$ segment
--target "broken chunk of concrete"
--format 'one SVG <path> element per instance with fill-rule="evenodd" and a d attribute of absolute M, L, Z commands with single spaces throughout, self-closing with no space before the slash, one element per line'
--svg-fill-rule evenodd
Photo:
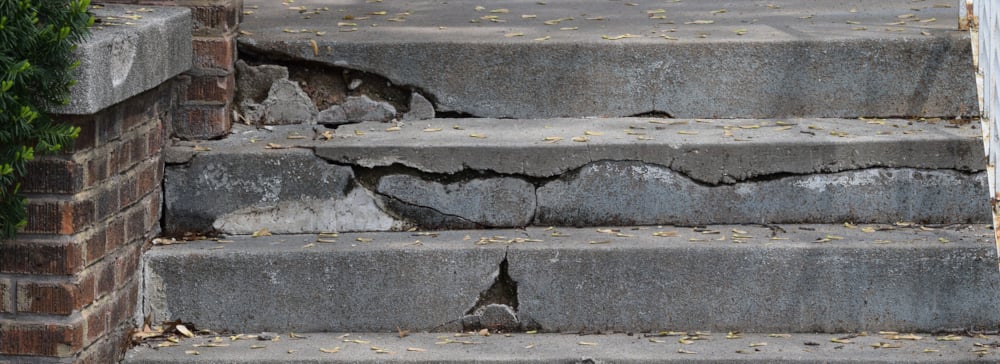
<path fill-rule="evenodd" d="M 422 120 L 433 119 L 435 116 L 435 111 L 432 103 L 419 93 L 413 92 L 410 99 L 409 107 L 409 111 L 403 115 L 403 119 L 408 121 L 415 120 Z"/>
<path fill-rule="evenodd" d="M 475 312 L 479 317 L 479 324 L 486 328 L 509 330 L 515 330 L 519 328 L 520 324 L 517 315 L 510 306 L 502 304 L 490 304 L 479 309 Z"/>
<path fill-rule="evenodd" d="M 270 65 L 251 66 L 240 60 L 235 63 L 237 72 L 236 77 L 236 90 L 235 99 L 238 104 L 246 100 L 251 100 L 256 103 L 261 103 L 267 98 L 273 83 L 280 79 L 288 79 L 289 75 L 288 69 L 284 66 Z"/>
<path fill-rule="evenodd" d="M 338 105 L 334 105 L 322 111 L 317 116 L 317 124 L 332 125 L 336 126 L 350 123 L 347 119 L 347 115 L 342 107 Z"/>
<path fill-rule="evenodd" d="M 251 125 L 259 124 L 264 114 L 264 106 L 250 99 L 246 99 L 238 103 L 236 113 L 235 121 Z"/>
<path fill-rule="evenodd" d="M 530 224 L 535 211 L 535 187 L 527 181 L 511 177 L 479 178 L 451 183 L 443 183 L 405 174 L 394 174 L 381 177 L 377 183 L 377 192 L 392 199 L 422 209 L 402 209 L 394 208 L 394 212 L 419 225 L 435 225 L 444 218 L 459 219 L 485 227 L 502 226 L 526 226 Z"/>
<path fill-rule="evenodd" d="M 395 107 L 388 103 L 375 101 L 366 96 L 354 96 L 348 98 L 341 106 L 346 115 L 347 122 L 380 121 L 384 122 L 394 119 L 396 112 Z"/>
<path fill-rule="evenodd" d="M 290 124 L 306 124 L 313 123 L 316 115 L 318 111 L 312 101 L 308 96 L 299 86 L 297 82 L 286 79 L 279 79 L 273 83 L 266 99 L 262 104 L 264 106 L 263 123 L 271 125 Z"/>

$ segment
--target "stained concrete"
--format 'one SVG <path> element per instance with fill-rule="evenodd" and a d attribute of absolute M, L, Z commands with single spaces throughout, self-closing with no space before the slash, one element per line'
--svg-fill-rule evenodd
<path fill-rule="evenodd" d="M 835 0 L 713 3 L 690 1 L 583 2 L 566 0 L 508 3 L 490 6 L 467 0 L 448 1 L 363 2 L 334 6 L 319 0 L 297 1 L 303 12 L 290 11 L 280 3 L 248 0 L 247 5 L 259 7 L 240 26 L 251 34 L 239 37 L 240 52 L 277 60 L 307 60 L 382 75 L 393 84 L 414 87 L 435 101 L 435 110 L 496 118 L 545 118 L 571 116 L 629 116 L 656 111 L 687 118 L 735 118 L 943 116 L 974 115 L 978 109 L 968 31 L 957 31 L 957 7 L 941 8 L 932 3 L 892 0 L 850 3 Z M 343 21 L 345 15 L 363 19 Z M 383 11 L 386 15 L 363 15 Z"/>
<path fill-rule="evenodd" d="M 535 186 L 521 179 L 507 177 L 479 178 L 453 183 L 442 183 L 424 180 L 418 177 L 401 174 L 394 174 L 381 177 L 376 188 L 378 193 L 403 203 L 431 210 L 420 214 L 400 214 L 405 218 L 417 222 L 418 225 L 425 226 L 422 222 L 428 214 L 437 214 L 456 217 L 482 227 L 501 227 L 526 226 L 532 223 L 536 207 L 535 194 Z"/>
<path fill-rule="evenodd" d="M 103 21 L 93 27 L 89 38 L 79 44 L 74 53 L 73 58 L 80 61 L 80 65 L 74 71 L 74 77 L 78 82 L 70 88 L 69 103 L 49 110 L 53 113 L 86 115 L 91 114 L 155 87 L 192 67 L 191 26 L 191 11 L 183 7 L 143 7 L 151 11 L 139 12 L 140 6 L 105 4 L 99 8 L 91 9 L 95 17 Z M 142 17 L 135 19 L 129 18 L 137 15 Z"/>
<path fill-rule="evenodd" d="M 641 334 L 564 335 L 560 334 L 525 334 L 454 337 L 446 337 L 454 342 L 445 345 L 441 334 L 414 333 L 404 338 L 388 333 L 337 333 L 308 333 L 306 339 L 291 340 L 286 334 L 279 341 L 262 343 L 254 340 L 227 342 L 227 346 L 211 348 L 192 346 L 208 343 L 213 337 L 200 337 L 183 341 L 177 347 L 151 348 L 149 344 L 141 345 L 129 352 L 125 360 L 126 364 L 168 364 L 179 363 L 218 364 L 239 362 L 312 364 L 319 363 L 495 363 L 499 364 L 560 363 L 746 363 L 750 362 L 793 363 L 973 363 L 995 361 L 998 355 L 994 348 L 985 349 L 975 343 L 988 344 L 997 340 L 996 334 L 976 338 L 962 337 L 957 341 L 936 341 L 946 335 L 919 334 L 920 341 L 887 339 L 892 335 L 873 335 L 854 337 L 850 334 L 796 334 L 789 337 L 772 337 L 765 334 L 742 334 L 727 340 L 725 332 L 704 333 L 688 345 L 677 342 L 684 336 L 651 337 Z M 320 349 L 341 348 L 337 353 L 323 353 Z M 831 339 L 845 338 L 846 344 L 831 343 Z M 345 340 L 369 341 L 369 344 L 356 344 Z M 187 350 L 196 350 L 200 355 L 184 354 Z M 385 349 L 385 353 L 376 353 L 372 347 Z M 260 349 L 251 349 L 251 345 L 265 345 Z M 888 348 L 873 348 L 884 343 Z"/>
<path fill-rule="evenodd" d="M 495 279 L 498 266 L 506 257 L 510 277 L 517 285 L 516 310 L 520 322 L 532 322 L 544 332 L 698 330 L 758 332 L 824 332 L 931 331 L 956 328 L 994 329 L 1000 321 L 998 311 L 982 308 L 1000 305 L 1000 273 L 996 268 L 996 255 L 989 226 L 804 225 L 754 226 L 727 225 L 699 229 L 675 227 L 558 228 L 546 229 L 341 234 L 335 239 L 314 235 L 290 235 L 255 238 L 231 237 L 225 242 L 206 241 L 156 247 L 145 255 L 146 290 L 160 290 L 159 295 L 145 295 L 152 305 L 154 321 L 180 319 L 193 322 L 199 327 L 240 332 L 332 331 L 393 332 L 398 328 L 419 331 L 449 327 L 466 314 Z"/>

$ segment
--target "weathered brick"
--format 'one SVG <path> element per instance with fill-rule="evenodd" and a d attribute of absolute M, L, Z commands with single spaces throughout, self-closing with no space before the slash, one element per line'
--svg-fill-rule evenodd
<path fill-rule="evenodd" d="M 0 354 L 15 355 L 34 355 L 64 357 L 68 357 L 77 353 L 82 349 L 84 326 L 82 320 L 75 320 L 68 323 L 53 323 L 45 324 L 14 321 L 0 322 Z"/>
<path fill-rule="evenodd" d="M 150 194 L 147 213 L 146 215 L 147 219 L 146 224 L 154 229 L 153 234 L 155 237 L 159 232 L 159 222 L 161 217 L 162 193 L 158 190 Z"/>
<path fill-rule="evenodd" d="M 118 218 L 120 219 L 112 219 L 108 224 L 106 229 L 107 241 L 106 251 L 110 253 L 125 244 L 125 220 Z"/>
<path fill-rule="evenodd" d="M 146 144 L 148 138 L 145 132 L 133 136 L 127 141 L 129 153 L 130 153 L 129 164 L 129 168 L 133 167 L 137 164 L 147 159 L 148 148 Z"/>
<path fill-rule="evenodd" d="M 85 265 L 89 265 L 105 256 L 107 249 L 107 232 L 106 228 L 97 228 L 83 241 L 83 249 Z"/>
<path fill-rule="evenodd" d="M 235 30 L 239 24 L 242 8 L 242 1 L 219 5 L 195 6 L 190 7 L 192 14 L 194 26 L 193 34 L 198 36 L 213 35 L 219 35 L 231 32 Z"/>
<path fill-rule="evenodd" d="M 110 299 L 103 299 L 105 300 L 100 300 L 90 307 L 82 311 L 81 315 L 86 322 L 86 342 L 91 343 L 104 335 L 107 331 L 110 308 Z"/>
<path fill-rule="evenodd" d="M 193 68 L 204 70 L 220 70 L 229 72 L 233 71 L 236 58 L 236 48 L 235 35 L 231 33 L 212 37 L 195 37 L 192 42 L 193 52 Z"/>
<path fill-rule="evenodd" d="M 86 176 L 84 180 L 86 187 L 91 187 L 103 181 L 109 177 L 109 155 L 95 155 L 92 159 L 87 160 L 86 165 Z"/>
<path fill-rule="evenodd" d="M 232 102 L 235 92 L 235 72 L 229 72 L 225 75 L 192 75 L 190 74 L 179 76 L 179 80 L 181 87 L 179 91 L 181 101 L 186 104 L 199 104 L 224 105 Z"/>
<path fill-rule="evenodd" d="M 82 249 L 76 242 L 51 242 L 12 240 L 0 244 L 0 272 L 7 273 L 57 275 L 70 275 L 79 272 L 84 266 Z"/>
<path fill-rule="evenodd" d="M 15 283 L 8 279 L 0 279 L 0 313 L 14 313 L 16 309 L 13 302 L 13 288 Z"/>
<path fill-rule="evenodd" d="M 146 226 L 145 214 L 146 210 L 142 205 L 134 205 L 124 212 L 124 217 L 126 225 L 125 230 L 125 239 L 126 243 L 131 243 L 139 239 L 144 238 L 146 233 L 150 231 L 150 227 Z"/>
<path fill-rule="evenodd" d="M 96 297 L 102 298 L 111 293 L 114 292 L 116 284 L 115 279 L 115 259 L 109 258 L 92 267 L 96 281 Z"/>
<path fill-rule="evenodd" d="M 226 135 L 229 131 L 231 126 L 230 110 L 229 106 L 212 106 L 190 105 L 178 108 L 178 112 L 175 116 L 173 127 L 175 136 L 184 139 L 210 139 Z"/>
<path fill-rule="evenodd" d="M 152 127 L 147 137 L 148 137 L 147 144 L 147 155 L 152 156 L 158 156 L 162 150 L 164 143 L 163 135 L 164 131 L 164 127 L 162 122 L 158 121 L 153 128 Z"/>
<path fill-rule="evenodd" d="M 122 208 L 126 208 L 132 205 L 136 201 L 139 196 L 137 182 L 137 178 L 132 172 L 132 175 L 122 177 L 120 180 L 119 189 L 120 202 Z"/>
<path fill-rule="evenodd" d="M 95 207 L 94 201 L 88 199 L 76 200 L 48 201 L 34 201 L 29 199 L 27 206 L 27 225 L 22 232 L 26 233 L 71 234 L 81 231 L 95 221 Z"/>
<path fill-rule="evenodd" d="M 156 179 L 157 173 L 158 175 L 157 169 L 161 167 L 159 162 L 155 160 L 142 164 L 136 174 L 135 185 L 137 192 L 137 198 L 145 196 L 152 192 L 156 191 L 160 185 L 160 180 Z"/>
<path fill-rule="evenodd" d="M 120 203 L 117 183 L 106 183 L 104 187 L 94 192 L 94 199 L 96 203 L 97 214 L 96 219 L 101 221 L 119 212 L 121 204 Z"/>
<path fill-rule="evenodd" d="M 123 130 L 122 131 L 123 124 L 121 119 L 113 115 L 114 109 L 102 111 L 95 119 L 97 130 L 97 145 L 99 146 L 115 140 L 119 139 Z"/>
<path fill-rule="evenodd" d="M 48 158 L 46 159 L 37 159 L 27 164 L 27 173 L 22 182 L 22 192 L 29 193 L 48 193 L 71 194 L 78 192 L 84 188 L 84 170 L 81 165 L 71 160 Z"/>
<path fill-rule="evenodd" d="M 19 313 L 27 313 L 68 315 L 83 308 L 93 302 L 94 298 L 95 282 L 93 278 L 84 277 L 78 282 L 66 283 L 35 282 L 25 279 L 19 280 L 17 284 L 17 297 L 16 308 Z"/>
<path fill-rule="evenodd" d="M 117 326 L 130 321 L 135 311 L 137 302 L 138 288 L 138 283 L 134 280 L 129 280 L 120 290 L 116 292 L 112 298 L 112 303 L 109 320 L 111 326 Z"/>

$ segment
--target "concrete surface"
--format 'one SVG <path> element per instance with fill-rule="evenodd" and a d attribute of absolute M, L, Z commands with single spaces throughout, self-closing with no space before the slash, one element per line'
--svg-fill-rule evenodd
<path fill-rule="evenodd" d="M 319 0 L 301 0 L 294 3 L 248 0 L 239 45 L 242 53 L 272 60 L 306 60 L 383 75 L 394 84 L 418 90 L 434 102 L 437 112 L 458 112 L 480 117 L 507 118 L 534 118 L 576 116 L 626 116 L 657 111 L 677 117 L 722 118 L 759 117 L 957 116 L 978 114 L 969 32 L 956 30 L 958 11 L 951 2 L 894 0 L 861 2 L 781 0 L 765 2 L 630 1 L 590 2 L 559 0 L 486 5 L 470 0 L 331 3 Z"/>
<path fill-rule="evenodd" d="M 79 82 L 71 88 L 70 103 L 49 111 L 60 114 L 91 114 L 157 86 L 169 79 L 189 69 L 192 63 L 191 32 L 191 17 L 189 9 L 181 7 L 134 6 L 110 4 L 103 4 L 98 8 L 92 8 L 93 15 L 101 22 L 93 26 L 90 38 L 79 45 L 74 54 L 81 64 L 76 70 L 75 79 Z"/>
<path fill-rule="evenodd" d="M 501 275 L 500 263 L 506 259 L 506 271 L 517 286 L 515 298 L 519 321 L 547 331 L 656 331 L 668 329 L 761 332 L 789 332 L 932 331 L 960 328 L 997 328 L 1000 313 L 990 308 L 1000 304 L 1000 279 L 991 231 L 986 225 L 934 227 L 879 225 L 783 225 L 770 228 L 755 226 L 709 226 L 705 229 L 673 227 L 550 229 L 341 234 L 335 238 L 313 235 L 287 235 L 256 238 L 230 237 L 222 242 L 205 241 L 155 247 L 144 256 L 144 315 L 151 315 L 155 321 L 180 319 L 196 323 L 196 327 L 238 332 L 337 331 L 395 332 L 397 327 L 415 331 L 456 329 L 456 321 L 477 303 L 480 296 Z"/>
<path fill-rule="evenodd" d="M 754 362 L 787 363 L 975 363 L 998 360 L 995 349 L 975 345 L 996 342 L 997 336 L 963 337 L 956 341 L 938 341 L 943 335 L 933 336 L 920 333 L 921 340 L 912 341 L 890 340 L 891 335 L 871 335 L 851 338 L 847 344 L 837 344 L 830 341 L 851 335 L 797 334 L 787 337 L 770 337 L 766 334 L 741 334 L 739 338 L 726 339 L 726 332 L 713 332 L 687 344 L 679 344 L 680 336 L 650 337 L 640 334 L 585 335 L 523 334 L 457 337 L 453 335 L 415 333 L 403 338 L 387 333 L 309 333 L 305 339 L 290 339 L 286 333 L 276 342 L 245 340 L 230 341 L 223 336 L 225 347 L 193 347 L 212 341 L 212 335 L 182 340 L 178 346 L 156 349 L 141 345 L 128 353 L 125 364 L 193 363 L 204 364 L 241 363 L 480 363 L 738 363 Z M 338 348 L 337 353 L 324 353 L 319 350 Z M 899 348 L 873 348 L 884 343 Z M 373 348 L 384 349 L 385 353 L 376 353 Z M 198 355 L 184 353 L 189 350 L 198 351 Z M 369 343 L 357 343 L 344 340 L 356 340 Z M 251 350 L 252 345 L 265 347 Z"/>
<path fill-rule="evenodd" d="M 388 230 L 418 226 L 428 229 L 460 229 L 538 225 L 579 225 L 843 222 L 892 222 L 904 220 L 933 223 L 990 222 L 978 129 L 972 124 L 954 126 L 944 121 L 871 120 L 764 120 L 676 120 L 635 118 L 623 119 L 476 120 L 472 119 L 437 119 L 400 124 L 368 123 L 345 125 L 333 131 L 319 126 L 275 126 L 271 130 L 240 127 L 227 140 L 179 143 L 166 149 L 165 230 L 172 233 L 215 229 L 225 233 L 248 234 L 262 227 L 285 233 Z"/>

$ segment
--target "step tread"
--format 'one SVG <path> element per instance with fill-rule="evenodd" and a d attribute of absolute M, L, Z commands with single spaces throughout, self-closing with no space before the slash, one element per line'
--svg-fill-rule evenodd
<path fill-rule="evenodd" d="M 664 227 L 618 228 L 621 234 L 602 228 L 581 228 L 371 233 L 342 233 L 335 238 L 312 235 L 278 235 L 255 238 L 238 237 L 154 247 L 144 256 L 148 311 L 157 320 L 185 319 L 218 330 L 253 331 L 380 331 L 400 325 L 416 330 L 440 330 L 477 324 L 469 316 L 482 292 L 495 285 L 504 270 L 517 285 L 516 294 L 500 296 L 516 303 L 517 326 L 568 332 L 585 328 L 608 330 L 658 330 L 666 327 L 719 330 L 821 332 L 876 330 L 927 331 L 957 327 L 993 327 L 1000 319 L 996 312 L 985 308 L 1000 305 L 1000 280 L 991 229 L 984 225 L 959 225 L 933 230 L 916 226 L 869 232 L 869 224 L 851 228 L 840 225 L 779 225 L 774 241 L 771 227 L 726 225 L 708 227 L 712 231 L 696 232 L 694 228 Z"/>
<path fill-rule="evenodd" d="M 454 112 L 483 117 L 627 116 L 659 111 L 678 117 L 792 117 L 925 116 L 975 115 L 978 111 L 968 32 L 954 30 L 959 9 L 935 7 L 931 1 L 917 4 L 904 0 L 892 0 L 845 5 L 837 0 L 808 1 L 790 0 L 772 2 L 773 8 L 750 2 L 726 3 L 726 12 L 712 14 L 722 6 L 714 3 L 635 0 L 632 7 L 620 2 L 548 1 L 545 6 L 530 2 L 502 4 L 510 13 L 488 13 L 502 5 L 476 11 L 477 1 L 441 2 L 425 1 L 357 3 L 334 6 L 315 0 L 294 4 L 296 12 L 283 4 L 256 0 L 245 2 L 252 11 L 241 24 L 240 49 L 242 58 L 278 63 L 288 60 L 310 61 L 341 69 L 359 70 L 383 77 L 393 84 L 418 90 L 434 103 L 437 112 Z M 549 26 L 544 21 L 568 17 L 576 19 Z M 664 9 L 665 20 L 646 12 Z M 641 36 L 614 40 L 604 39 L 627 34 Z M 483 16 L 497 16 L 506 22 L 483 20 Z M 387 15 L 364 15 L 383 10 Z M 713 24 L 687 24 L 699 20 Z M 600 15 L 604 20 L 585 20 Z"/>
<path fill-rule="evenodd" d="M 729 183 L 755 177 L 783 173 L 799 174 L 847 170 L 871 167 L 947 169 L 974 171 L 983 170 L 981 133 L 976 123 L 935 120 L 930 121 L 895 119 L 793 119 L 771 120 L 749 119 L 565 118 L 561 119 L 436 119 L 409 123 L 391 124 L 372 122 L 345 125 L 338 128 L 330 141 L 316 135 L 329 130 L 313 125 L 272 126 L 269 130 L 238 126 L 228 138 L 216 141 L 182 142 L 170 148 L 168 163 L 189 160 L 194 154 L 243 153 L 274 153 L 276 148 L 306 148 L 315 150 L 316 155 L 331 162 L 371 167 L 399 164 L 431 173 L 453 173 L 466 169 L 548 178 L 598 160 L 620 160 L 643 161 L 673 168 L 700 182 L 712 184 Z"/>
<path fill-rule="evenodd" d="M 859 336 L 847 334 L 792 334 L 788 337 L 774 337 L 767 334 L 740 334 L 739 338 L 727 339 L 725 332 L 713 332 L 687 344 L 680 344 L 681 336 L 660 336 L 656 334 L 524 334 L 460 335 L 436 333 L 414 333 L 402 338 L 398 334 L 382 333 L 298 333 L 305 339 L 292 339 L 288 333 L 283 333 L 278 341 L 261 341 L 253 339 L 230 340 L 226 335 L 221 335 L 223 347 L 198 347 L 194 345 L 211 343 L 215 336 L 203 336 L 182 340 L 174 347 L 154 348 L 158 343 L 143 344 L 129 352 L 124 362 L 130 364 L 189 363 L 371 363 L 379 362 L 434 363 L 480 362 L 485 363 L 590 363 L 611 362 L 634 363 L 671 362 L 822 362 L 831 363 L 882 362 L 949 363 L 996 360 L 997 335 L 953 336 L 958 341 L 945 341 L 947 335 L 918 334 L 920 340 L 892 340 L 893 334 Z M 327 353 L 319 350 L 340 348 L 337 353 Z M 846 343 L 832 342 L 845 337 Z M 875 348 L 878 344 L 891 346 L 886 348 Z M 252 350 L 252 345 L 266 347 Z M 386 353 L 377 353 L 376 349 L 383 349 Z"/>

